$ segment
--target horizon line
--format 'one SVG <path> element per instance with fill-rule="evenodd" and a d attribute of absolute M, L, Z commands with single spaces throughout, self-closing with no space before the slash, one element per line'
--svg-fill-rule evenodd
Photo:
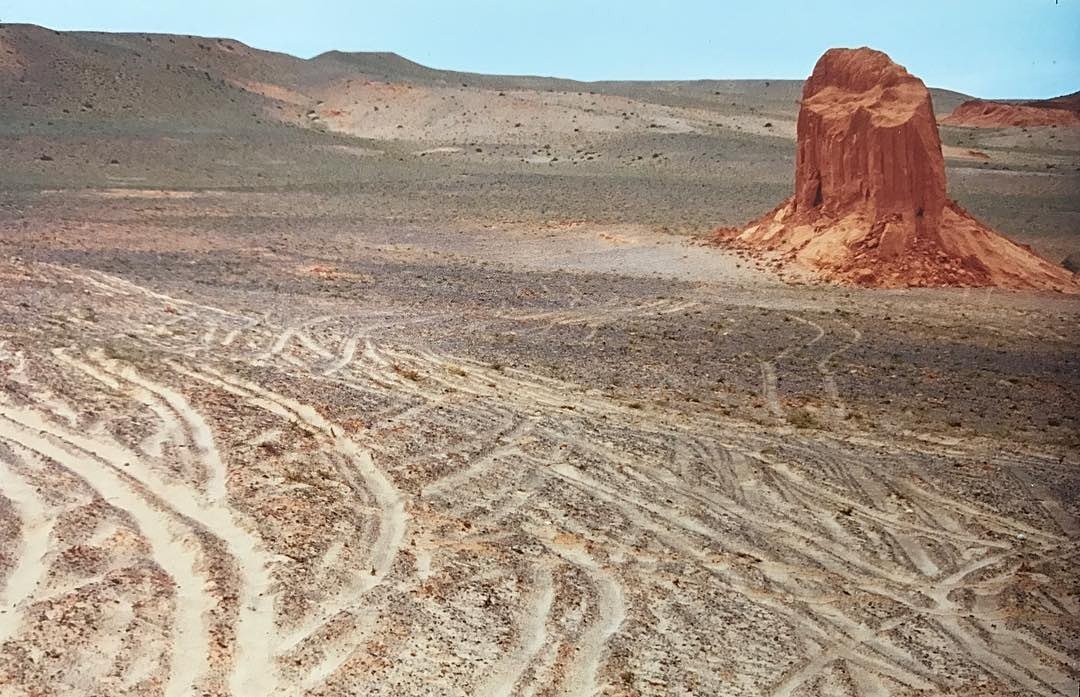
<path fill-rule="evenodd" d="M 233 41 L 257 51 L 287 56 L 298 60 L 311 61 L 332 53 L 339 53 L 347 55 L 381 55 L 393 56 L 425 69 L 433 71 L 497 78 L 528 78 L 554 80 L 583 84 L 624 83 L 718 82 L 804 82 L 809 76 L 809 71 L 802 77 L 775 76 L 673 77 L 635 78 L 617 77 L 586 79 L 554 74 L 523 72 L 488 72 L 450 67 L 439 67 L 416 60 L 396 50 L 390 49 L 355 49 L 329 48 L 307 56 L 275 48 L 265 48 L 241 39 L 225 35 L 195 34 L 160 31 L 124 31 L 95 28 L 59 29 L 32 22 L 0 21 L 0 27 L 30 27 L 60 34 L 91 34 L 178 37 Z M 928 89 L 944 91 L 967 97 L 988 101 L 1006 102 L 1050 100 L 1077 94 L 1080 90 L 1042 97 L 982 97 L 950 87 L 927 85 Z M 837 46 L 829 48 L 851 48 L 855 47 Z"/>

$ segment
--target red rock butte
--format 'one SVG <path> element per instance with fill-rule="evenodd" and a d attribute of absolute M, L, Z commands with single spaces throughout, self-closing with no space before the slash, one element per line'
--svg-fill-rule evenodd
<path fill-rule="evenodd" d="M 804 87 L 797 127 L 796 194 L 746 229 L 720 230 L 717 237 L 733 246 L 772 253 L 780 265 L 791 263 L 812 269 L 825 280 L 879 287 L 939 286 L 988 286 L 1080 292 L 1073 274 L 983 226 L 947 197 L 944 161 L 930 94 L 924 83 L 882 53 L 868 48 L 828 50 L 819 60 Z"/>

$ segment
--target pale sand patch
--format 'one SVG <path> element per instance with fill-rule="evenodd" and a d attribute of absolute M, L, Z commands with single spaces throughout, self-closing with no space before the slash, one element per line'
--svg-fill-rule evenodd
<path fill-rule="evenodd" d="M 189 199 L 195 197 L 198 192 L 173 190 L 141 189 L 126 189 L 116 188 L 100 190 L 91 194 L 106 198 L 125 198 L 148 199 Z"/>
<path fill-rule="evenodd" d="M 604 225 L 579 221 L 562 221 L 544 225 L 507 223 L 493 226 L 479 233 L 461 237 L 458 242 L 471 255 L 521 268 L 606 273 L 634 276 L 666 277 L 705 283 L 759 285 L 774 285 L 781 282 L 774 274 L 754 268 L 754 264 L 723 248 L 701 246 L 685 236 L 660 233 L 644 225 Z"/>
<path fill-rule="evenodd" d="M 461 152 L 461 148 L 455 147 L 438 147 L 414 152 L 413 154 L 417 156 L 423 156 L 435 154 L 451 154 Z"/>
<path fill-rule="evenodd" d="M 943 145 L 942 150 L 944 157 L 952 159 L 957 159 L 979 161 L 988 161 L 992 159 L 991 155 L 983 151 L 963 147 Z"/>
<path fill-rule="evenodd" d="M 368 148 L 360 146 L 338 144 L 330 146 L 324 146 L 323 149 L 330 151 L 342 152 L 356 156 L 363 157 L 372 157 L 384 154 L 384 151 L 373 148 Z"/>
<path fill-rule="evenodd" d="M 577 93 L 528 90 L 491 90 L 443 86 L 433 87 L 391 84 L 367 81 L 349 81 L 326 89 L 319 95 L 324 101 L 316 114 L 308 114 L 308 120 L 321 122 L 330 130 L 364 138 L 437 142 L 504 142 L 525 144 L 578 134 L 651 133 L 694 133 L 708 126 L 708 115 L 700 110 L 660 105 L 609 95 L 590 95 L 587 102 Z"/>

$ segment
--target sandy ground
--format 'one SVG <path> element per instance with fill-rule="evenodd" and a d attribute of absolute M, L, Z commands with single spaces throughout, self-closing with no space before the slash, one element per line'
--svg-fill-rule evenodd
<path fill-rule="evenodd" d="M 1074 344 L 1079 306 L 1067 298 L 979 291 L 874 292 L 784 285 L 725 253 L 633 226 L 448 226 L 439 236 L 397 228 L 338 231 L 272 250 L 238 244 L 219 225 L 228 212 L 250 208 L 249 196 L 230 194 L 119 198 L 103 194 L 41 194 L 56 208 L 58 195 L 94 219 L 98 200 L 117 216 L 153 200 L 212 215 L 165 246 L 151 229 L 96 223 L 92 234 L 6 235 L 21 251 L 0 267 L 5 288 L 0 446 L 4 471 L 4 640 L 0 663 L 7 685 L 54 694 L 240 694 L 1066 694 L 1075 688 L 1077 482 Z"/>

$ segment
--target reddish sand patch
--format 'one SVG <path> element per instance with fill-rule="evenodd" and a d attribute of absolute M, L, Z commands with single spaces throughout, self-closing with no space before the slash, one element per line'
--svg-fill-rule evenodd
<path fill-rule="evenodd" d="M 795 195 L 767 215 L 743 229 L 717 231 L 717 239 L 730 245 L 769 254 L 784 263 L 813 269 L 825 280 L 876 287 L 941 286 L 993 286 L 1078 292 L 1080 288 L 1071 273 L 985 227 L 947 197 L 944 162 L 930 95 L 924 84 L 881 52 L 863 49 L 832 49 L 822 56 L 805 86 L 799 117 Z"/>
<path fill-rule="evenodd" d="M 983 151 L 953 146 L 943 145 L 942 149 L 944 157 L 954 159 L 987 161 L 991 159 L 990 155 Z"/>
<path fill-rule="evenodd" d="M 312 101 L 309 97 L 297 91 L 278 85 L 254 81 L 246 81 L 232 80 L 232 84 L 247 91 L 275 100 L 297 106 L 304 106 Z"/>
<path fill-rule="evenodd" d="M 1048 100 L 1038 100 L 1014 103 L 974 99 L 963 102 L 948 116 L 940 122 L 947 125 L 989 128 L 1051 126 L 1080 127 L 1080 93 Z"/>
<path fill-rule="evenodd" d="M 24 71 L 25 67 L 19 53 L 13 44 L 0 36 L 0 73 L 6 73 L 12 75 L 19 75 Z"/>

